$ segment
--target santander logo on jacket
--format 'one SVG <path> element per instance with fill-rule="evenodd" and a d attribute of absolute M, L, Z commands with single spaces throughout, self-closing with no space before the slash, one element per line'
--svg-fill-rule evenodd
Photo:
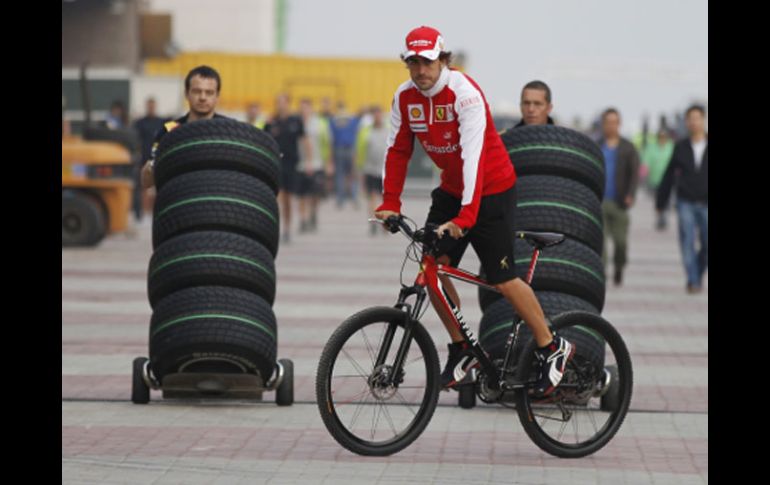
<path fill-rule="evenodd" d="M 481 197 L 506 191 L 515 184 L 516 175 L 506 149 L 494 126 L 489 108 L 481 89 L 469 76 L 449 68 L 444 68 L 435 86 L 428 91 L 422 91 L 410 80 L 402 84 L 395 93 L 391 113 L 391 123 L 383 171 L 383 204 L 376 209 L 400 212 L 401 203 L 400 198 L 413 148 L 413 140 L 415 136 L 435 164 L 442 170 L 440 188 L 461 200 L 461 211 L 452 221 L 464 230 L 475 225 Z"/>

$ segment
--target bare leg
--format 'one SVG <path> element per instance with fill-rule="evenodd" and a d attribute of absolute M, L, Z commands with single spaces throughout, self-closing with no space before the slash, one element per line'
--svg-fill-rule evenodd
<path fill-rule="evenodd" d="M 376 191 L 369 191 L 366 197 L 368 205 L 369 214 L 374 214 L 375 210 L 377 207 L 381 198 L 380 194 Z M 383 235 L 388 231 L 383 227 L 379 227 L 378 225 L 372 224 L 370 231 L 370 235 L 375 235 L 380 231 Z"/>
<path fill-rule="evenodd" d="M 495 286 L 503 295 L 521 317 L 531 330 L 539 348 L 544 347 L 552 342 L 552 335 L 546 322 L 544 313 L 533 291 L 529 285 L 519 278 L 515 278 Z"/>
<path fill-rule="evenodd" d="M 377 194 L 373 191 L 369 192 L 367 197 L 368 199 L 368 204 L 369 214 L 373 214 L 374 213 L 377 206 Z"/>
<path fill-rule="evenodd" d="M 310 197 L 310 219 L 312 222 L 312 228 L 315 230 L 317 226 L 317 219 L 319 200 L 319 196 L 315 194 Z"/>
<path fill-rule="evenodd" d="M 291 213 L 290 194 L 285 190 L 281 190 L 278 195 L 279 200 L 281 205 L 282 212 L 282 216 L 284 228 L 284 234 L 289 234 L 291 225 Z"/>
<path fill-rule="evenodd" d="M 299 209 L 300 219 L 302 227 L 306 227 L 309 222 L 309 205 L 308 196 L 303 195 L 299 197 Z"/>

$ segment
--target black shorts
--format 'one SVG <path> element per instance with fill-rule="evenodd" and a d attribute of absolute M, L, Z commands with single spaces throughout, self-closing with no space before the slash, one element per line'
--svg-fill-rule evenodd
<path fill-rule="evenodd" d="M 365 175 L 365 181 L 366 191 L 368 195 L 373 193 L 377 194 L 381 194 L 383 190 L 382 177 L 378 175 L 379 176 Z"/>
<path fill-rule="evenodd" d="M 446 233 L 439 243 L 439 255 L 447 254 L 450 258 L 450 265 L 454 267 L 458 266 L 469 243 L 472 245 L 481 262 L 488 284 L 499 284 L 516 278 L 513 250 L 513 215 L 516 203 L 516 190 L 515 186 L 506 191 L 482 197 L 476 223 L 463 238 L 455 240 Z M 438 187 L 431 193 L 432 203 L 426 222 L 441 225 L 457 216 L 461 207 L 461 201 Z"/>
<path fill-rule="evenodd" d="M 299 180 L 298 185 L 297 195 L 304 196 L 308 196 L 319 195 L 322 191 L 322 186 L 324 178 L 324 170 L 315 171 L 312 175 L 308 175 L 304 171 L 297 174 L 298 180 Z"/>

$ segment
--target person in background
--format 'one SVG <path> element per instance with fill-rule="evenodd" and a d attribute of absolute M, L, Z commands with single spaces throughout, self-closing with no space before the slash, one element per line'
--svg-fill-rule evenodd
<path fill-rule="evenodd" d="M 286 94 L 279 94 L 276 98 L 276 114 L 265 126 L 264 130 L 272 136 L 277 142 L 281 151 L 282 158 L 280 189 L 278 196 L 283 218 L 283 234 L 282 239 L 284 243 L 290 243 L 292 213 L 292 201 L 296 196 L 299 189 L 299 143 L 303 144 L 304 152 L 312 157 L 312 149 L 305 134 L 304 124 L 301 117 L 290 113 L 290 97 Z"/>
<path fill-rule="evenodd" d="M 266 117 L 262 115 L 261 110 L 261 105 L 255 102 L 249 104 L 247 108 L 246 117 L 246 122 L 251 125 L 261 130 L 263 129 L 267 121 Z"/>
<path fill-rule="evenodd" d="M 669 163 L 659 186 L 656 199 L 656 208 L 661 214 L 667 206 L 672 189 L 676 189 L 676 204 L 679 223 L 679 239 L 683 262 L 687 279 L 686 290 L 689 294 L 697 294 L 703 292 L 703 278 L 708 266 L 708 139 L 705 127 L 705 107 L 698 105 L 693 105 L 686 110 L 685 121 L 689 133 L 688 137 L 676 143 Z M 696 231 L 701 247 L 696 252 Z"/>
<path fill-rule="evenodd" d="M 356 145 L 356 165 L 363 176 L 363 183 L 367 197 L 369 213 L 374 213 L 376 208 L 380 201 L 383 188 L 382 179 L 384 155 L 388 147 L 388 127 L 384 122 L 382 109 L 378 106 L 374 106 L 371 113 L 373 123 L 364 125 L 359 130 Z M 373 237 L 379 231 L 376 225 L 370 223 L 370 233 Z"/>
<path fill-rule="evenodd" d="M 114 100 L 111 104 L 109 112 L 105 120 L 106 127 L 112 130 L 117 130 L 126 128 L 128 125 L 128 114 L 124 103 L 120 100 Z"/>
<path fill-rule="evenodd" d="M 606 269 L 609 251 L 607 239 L 612 240 L 614 247 L 614 272 L 613 281 L 616 287 L 622 284 L 624 269 L 627 263 L 628 243 L 628 236 L 630 224 L 629 210 L 634 204 L 639 175 L 639 155 L 633 144 L 628 140 L 620 136 L 620 130 L 621 120 L 619 112 L 613 108 L 606 109 L 601 116 L 603 136 L 598 142 L 604 156 L 606 180 L 604 199 L 602 205 L 604 223 L 605 241 L 603 253 L 603 261 Z"/>
<path fill-rule="evenodd" d="M 141 182 L 144 189 L 149 189 L 155 186 L 154 175 L 154 165 L 157 148 L 162 138 L 171 131 L 188 122 L 197 120 L 226 118 L 215 112 L 222 84 L 220 74 L 214 69 L 205 65 L 194 67 L 185 77 L 185 96 L 189 106 L 188 113 L 177 119 L 165 123 L 155 136 L 151 149 L 151 153 L 142 170 Z"/>
<path fill-rule="evenodd" d="M 341 209 L 346 199 L 350 198 L 356 209 L 358 205 L 357 194 L 357 186 L 353 162 L 356 137 L 360 119 L 347 111 L 344 102 L 340 101 L 337 105 L 337 113 L 332 118 L 330 125 L 332 136 L 334 164 L 335 186 L 337 208 Z"/>
<path fill-rule="evenodd" d="M 162 129 L 164 124 L 167 120 L 157 115 L 157 104 L 154 97 L 147 97 L 145 104 L 145 115 L 134 122 L 133 126 L 139 138 L 141 149 L 141 158 L 139 166 L 135 172 L 135 184 L 133 198 L 133 210 L 137 221 L 141 221 L 143 213 L 142 203 L 141 172 L 141 166 L 152 157 L 152 148 L 155 137 Z"/>
<path fill-rule="evenodd" d="M 642 163 L 646 173 L 646 181 L 645 186 L 647 191 L 654 197 L 669 163 L 674 148 L 674 144 L 666 130 L 662 127 L 658 130 L 656 140 L 652 143 L 648 143 L 642 153 Z M 665 212 L 658 212 L 656 216 L 656 230 L 663 231 L 667 226 L 667 222 Z"/>
<path fill-rule="evenodd" d="M 332 165 L 330 143 L 330 132 L 328 120 L 314 112 L 311 100 L 306 98 L 300 101 L 300 109 L 306 135 L 310 149 L 310 153 L 305 153 L 301 146 L 301 155 L 304 162 L 299 175 L 300 180 L 299 201 L 301 223 L 300 232 L 317 231 L 318 227 L 318 208 L 326 174 L 331 172 Z"/>

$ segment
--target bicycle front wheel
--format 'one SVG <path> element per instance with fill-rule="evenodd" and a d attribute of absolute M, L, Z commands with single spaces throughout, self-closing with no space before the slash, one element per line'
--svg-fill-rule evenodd
<path fill-rule="evenodd" d="M 405 336 L 405 312 L 391 307 L 373 307 L 351 316 L 335 330 L 322 352 L 316 378 L 316 397 L 323 422 L 336 441 L 352 452 L 363 455 L 385 456 L 398 452 L 413 442 L 423 431 L 432 417 L 439 396 L 439 363 L 436 348 L 426 329 L 418 322 L 412 322 L 411 341 L 401 369 L 394 369 L 395 357 Z M 384 361 L 377 366 L 378 356 L 385 356 Z"/>
<path fill-rule="evenodd" d="M 544 399 L 537 400 L 530 395 L 528 387 L 516 393 L 516 406 L 520 421 L 526 432 L 536 445 L 552 455 L 564 458 L 578 458 L 594 453 L 606 445 L 618 431 L 627 413 L 631 400 L 633 381 L 632 363 L 627 348 L 620 335 L 611 324 L 598 315 L 581 311 L 572 311 L 557 315 L 552 320 L 552 327 L 563 337 L 577 344 L 577 352 L 567 365 L 561 383 L 551 395 Z M 535 343 L 533 338 L 522 351 L 517 370 L 517 381 L 530 382 L 536 378 Z M 604 352 L 596 352 L 595 345 L 604 346 Z M 592 342 L 592 348 L 585 348 L 588 341 Z"/>

